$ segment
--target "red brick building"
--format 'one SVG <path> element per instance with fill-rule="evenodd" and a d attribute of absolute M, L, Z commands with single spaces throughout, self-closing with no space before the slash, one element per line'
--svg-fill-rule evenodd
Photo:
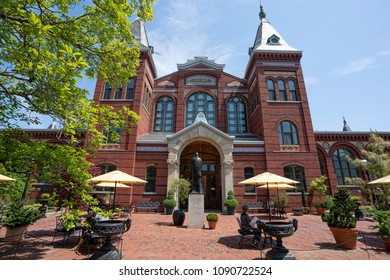
<path fill-rule="evenodd" d="M 145 27 L 139 20 L 134 20 L 134 34 L 141 47 L 140 66 L 135 77 L 130 78 L 128 84 L 113 90 L 109 82 L 98 80 L 94 94 L 94 101 L 99 104 L 108 104 L 116 108 L 129 107 L 141 117 L 139 125 L 132 127 L 130 135 L 123 130 L 120 143 L 112 143 L 109 138 L 93 159 L 95 164 L 104 167 L 105 171 L 118 169 L 148 181 L 148 184 L 133 186 L 131 202 L 142 200 L 163 200 L 167 192 L 167 187 L 173 178 L 190 177 L 190 162 L 196 151 L 203 160 L 203 180 L 206 208 L 223 210 L 223 203 L 229 190 L 233 190 L 238 201 L 266 201 L 266 191 L 252 186 L 242 186 L 239 182 L 260 173 L 267 171 L 291 178 L 300 182 L 297 189 L 288 193 L 290 206 L 301 205 L 300 188 L 306 189 L 314 178 L 325 175 L 329 178 L 330 194 L 339 185 L 345 185 L 345 177 L 366 176 L 345 160 L 345 154 L 360 159 L 360 152 L 368 142 L 369 132 L 354 133 L 345 125 L 344 132 L 314 132 L 301 64 L 302 52 L 290 46 L 268 21 L 262 9 L 259 26 L 254 38 L 254 44 L 249 50 L 249 58 L 244 77 L 237 77 L 223 71 L 225 66 L 205 57 L 196 57 L 177 65 L 177 72 L 158 78 L 153 59 L 153 49 L 149 44 Z M 116 200 L 126 205 L 130 200 L 130 190 L 120 188 Z M 390 133 L 378 133 L 386 139 L 390 139 Z"/>

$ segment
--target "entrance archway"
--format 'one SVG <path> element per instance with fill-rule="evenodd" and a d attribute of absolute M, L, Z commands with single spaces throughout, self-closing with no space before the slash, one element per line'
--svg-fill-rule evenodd
<path fill-rule="evenodd" d="M 203 141 L 197 141 L 186 146 L 181 154 L 180 161 L 180 177 L 192 179 L 191 160 L 197 151 L 202 160 L 202 183 L 206 209 L 217 209 L 221 210 L 221 199 L 222 195 L 221 182 L 221 165 L 220 154 L 213 144 Z"/>

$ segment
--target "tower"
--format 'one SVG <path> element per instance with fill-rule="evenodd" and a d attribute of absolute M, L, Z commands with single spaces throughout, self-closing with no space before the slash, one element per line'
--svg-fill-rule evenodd
<path fill-rule="evenodd" d="M 251 133 L 263 136 L 266 158 L 266 167 L 268 171 L 277 173 L 301 181 L 303 185 L 320 175 L 316 146 L 309 107 L 301 65 L 302 52 L 289 45 L 268 20 L 261 5 L 259 16 L 260 20 L 253 46 L 249 50 L 249 59 L 245 73 L 245 78 L 248 83 L 249 109 L 249 120 Z"/>

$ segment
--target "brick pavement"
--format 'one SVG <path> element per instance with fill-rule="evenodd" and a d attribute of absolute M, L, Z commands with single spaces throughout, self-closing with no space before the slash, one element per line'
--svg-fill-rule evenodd
<path fill-rule="evenodd" d="M 254 249 L 250 246 L 250 238 L 245 242 L 243 248 L 238 248 L 239 235 L 237 231 L 238 227 L 235 216 L 225 215 L 220 214 L 216 230 L 202 229 L 190 229 L 186 228 L 187 216 L 183 227 L 177 227 L 173 225 L 171 216 L 160 214 L 154 214 L 134 213 L 132 217 L 132 227 L 123 237 L 123 260 L 250 260 L 263 259 L 266 252 L 271 248 L 269 244 L 261 251 Z M 384 246 L 380 237 L 374 227 L 377 223 L 369 221 L 358 221 L 359 232 L 358 248 L 354 250 L 346 250 L 335 247 L 334 239 L 326 224 L 322 222 L 320 216 L 311 214 L 297 217 L 299 224 L 299 229 L 291 236 L 283 239 L 283 243 L 298 260 L 390 260 L 390 254 L 384 251 Z M 61 246 L 61 234 L 53 245 L 51 244 L 55 222 L 53 212 L 45 218 L 39 220 L 33 225 L 29 226 L 27 236 L 17 249 L 15 244 L 1 241 L 5 234 L 5 228 L 0 229 L 0 259 L 55 260 L 70 260 L 87 259 L 87 254 L 77 255 L 69 249 L 77 243 L 77 237 L 73 236 L 65 247 Z M 294 218 L 289 214 L 287 220 Z"/>

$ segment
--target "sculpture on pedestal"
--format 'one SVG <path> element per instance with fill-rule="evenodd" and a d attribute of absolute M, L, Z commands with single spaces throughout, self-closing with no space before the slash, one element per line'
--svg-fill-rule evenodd
<path fill-rule="evenodd" d="M 197 152 L 196 151 L 195 157 L 193 157 L 191 161 L 192 171 L 192 192 L 190 193 L 203 193 L 202 182 L 202 171 L 201 173 L 202 165 L 202 161 Z"/>

